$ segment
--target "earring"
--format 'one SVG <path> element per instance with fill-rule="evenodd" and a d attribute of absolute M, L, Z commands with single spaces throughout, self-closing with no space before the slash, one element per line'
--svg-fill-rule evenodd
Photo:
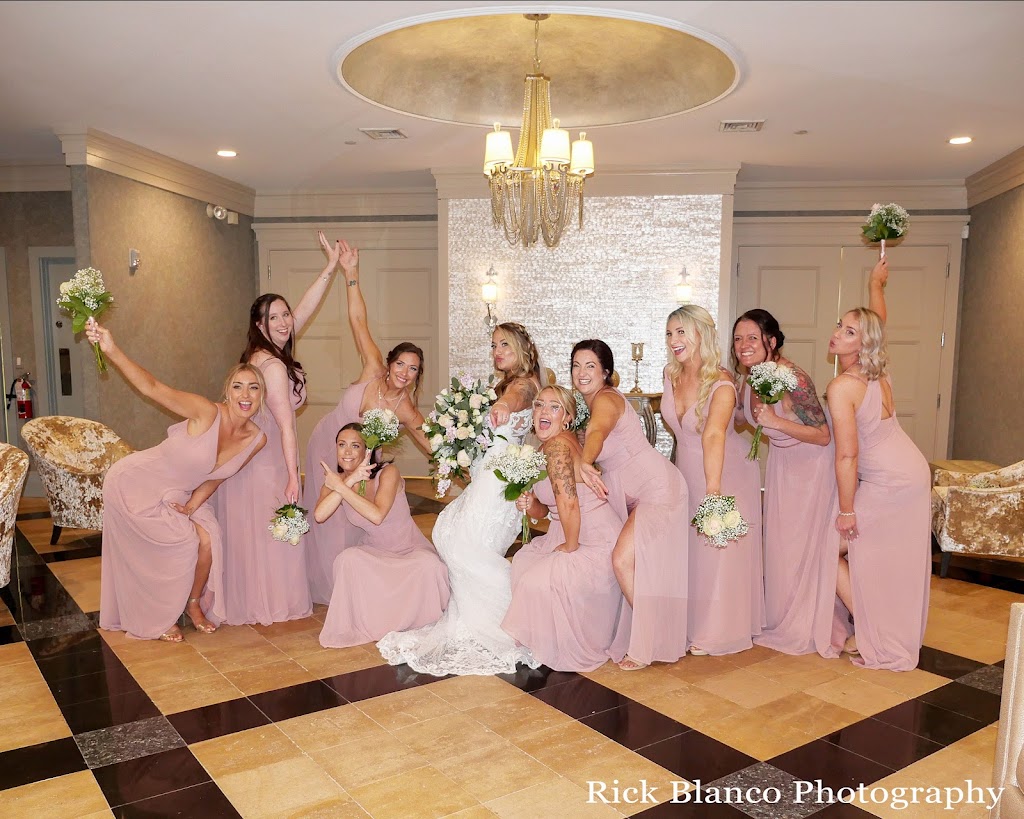
<path fill-rule="evenodd" d="M 570 423 L 568 420 L 564 422 L 562 426 L 564 431 L 568 431 L 569 430 L 571 426 L 571 421 Z"/>

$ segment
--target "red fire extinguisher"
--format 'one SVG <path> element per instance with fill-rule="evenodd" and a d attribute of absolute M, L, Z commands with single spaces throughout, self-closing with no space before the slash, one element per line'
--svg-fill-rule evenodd
<path fill-rule="evenodd" d="M 33 419 L 32 392 L 32 388 L 28 378 L 29 373 L 25 373 L 17 382 L 15 389 L 15 395 L 17 406 L 17 418 L 24 420 Z"/>

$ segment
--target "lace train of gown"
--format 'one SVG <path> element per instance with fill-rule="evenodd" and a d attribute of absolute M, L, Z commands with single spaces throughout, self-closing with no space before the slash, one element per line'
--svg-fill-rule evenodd
<path fill-rule="evenodd" d="M 518 662 L 535 669 L 539 664 L 526 647 L 517 647 L 514 640 L 500 627 L 511 601 L 511 565 L 504 556 L 521 529 L 521 516 L 513 503 L 503 500 L 504 484 L 485 465 L 490 458 L 503 452 L 510 442 L 521 443 L 531 426 L 532 409 L 512 414 L 510 421 L 494 432 L 509 440 L 497 438 L 488 451 L 470 467 L 471 481 L 467 489 L 440 513 L 432 533 L 433 544 L 448 569 L 451 591 L 449 606 L 436 623 L 415 630 L 388 633 L 376 644 L 381 654 L 392 666 L 405 663 L 418 672 L 436 676 L 455 675 L 489 675 L 515 672 Z"/>

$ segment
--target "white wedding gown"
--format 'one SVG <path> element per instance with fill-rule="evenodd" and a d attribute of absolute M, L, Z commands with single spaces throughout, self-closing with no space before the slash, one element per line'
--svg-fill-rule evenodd
<path fill-rule="evenodd" d="M 449 573 L 451 596 L 448 608 L 437 623 L 413 630 L 386 634 L 377 644 L 380 653 L 392 666 L 405 663 L 418 672 L 436 676 L 455 675 L 489 675 L 515 672 L 518 662 L 535 669 L 539 664 L 526 647 L 517 647 L 514 640 L 500 628 L 511 600 L 510 565 L 505 554 L 521 530 L 521 513 L 503 495 L 505 484 L 496 477 L 486 463 L 512 443 L 520 444 L 531 427 L 532 409 L 510 414 L 509 422 L 495 430 L 495 439 L 489 448 L 470 468 L 471 481 L 467 489 L 440 513 L 433 530 L 433 542 Z"/>

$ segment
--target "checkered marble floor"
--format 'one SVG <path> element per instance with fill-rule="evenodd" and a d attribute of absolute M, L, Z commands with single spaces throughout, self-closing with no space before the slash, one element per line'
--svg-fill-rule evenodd
<path fill-rule="evenodd" d="M 600 816 L 699 817 L 983 817 L 984 805 L 965 805 L 952 812 L 930 804 L 900 810 L 864 797 L 850 805 L 830 801 L 828 791 L 862 784 L 877 788 L 990 786 L 1009 605 L 1024 598 L 1021 565 L 956 560 L 949 579 L 933 578 L 929 624 L 919 669 L 909 673 L 858 670 L 845 660 L 787 656 L 761 648 L 726 657 L 691 657 L 629 673 L 610 664 L 588 675 L 526 669 L 515 675 L 440 679 L 385 665 L 372 645 L 340 650 L 319 647 L 323 606 L 311 618 L 261 627 L 223 627 L 211 636 L 187 628 L 183 644 L 128 640 L 123 634 L 97 631 L 100 564 L 98 533 L 66 530 L 52 547 L 46 501 L 25 498 L 20 509 L 12 583 L 0 593 L 0 804 L 7 816 L 100 817 L 481 817 Z M 699 780 L 703 788 L 778 788 L 782 798 L 717 804 L 671 803 L 669 798 Z M 407 488 L 416 521 L 428 535 L 440 509 L 425 482 L 409 481 Z M 587 801 L 592 781 L 622 788 L 647 783 L 647 803 Z M 819 780 L 823 790 L 795 799 L 796 782 Z"/>

